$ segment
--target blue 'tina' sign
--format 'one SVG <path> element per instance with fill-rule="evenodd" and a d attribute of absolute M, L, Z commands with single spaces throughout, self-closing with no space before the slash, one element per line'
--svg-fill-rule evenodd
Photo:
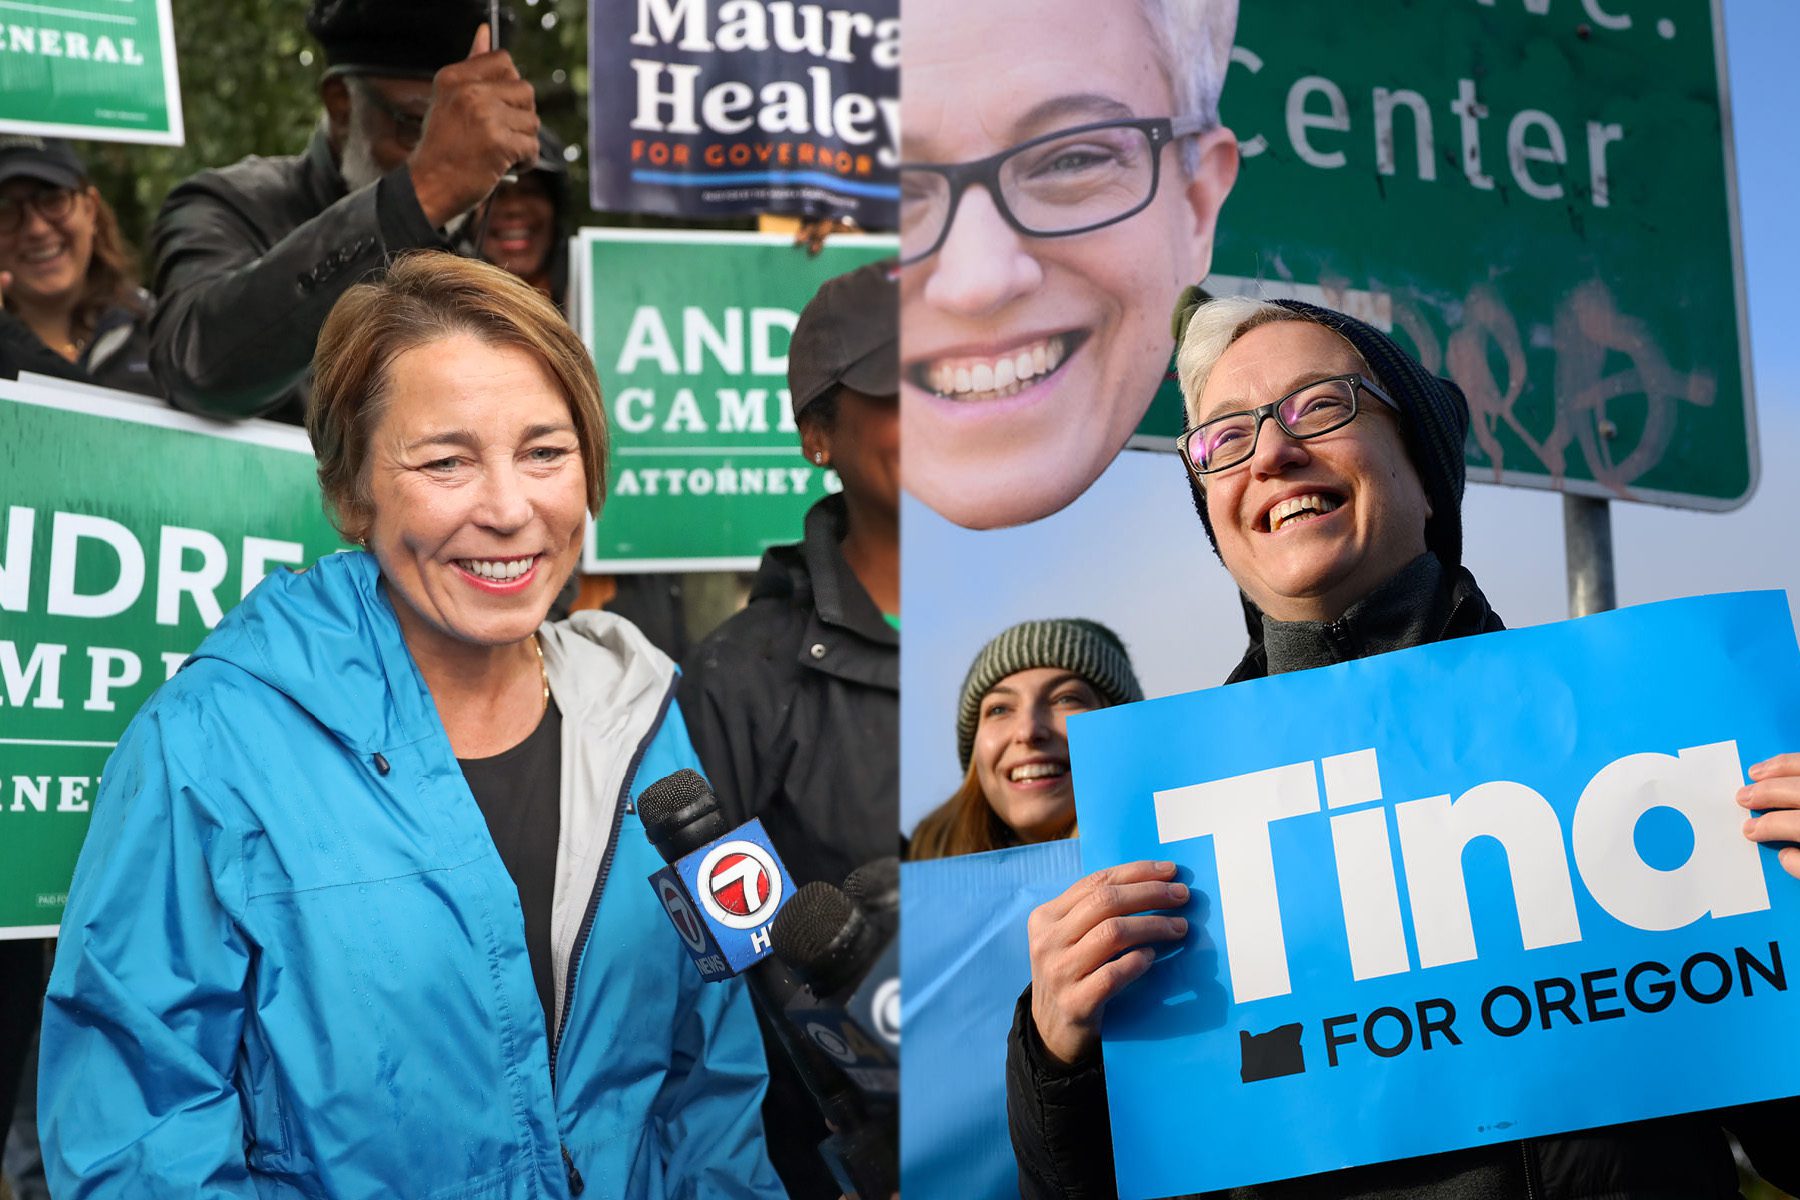
<path fill-rule="evenodd" d="M 1188 940 L 1108 1006 L 1103 1041 L 1120 1191 L 1128 1199 L 1203 1191 L 1494 1142 L 1790 1095 L 1800 1089 L 1800 1041 L 1746 1036 L 1747 1030 L 1793 1029 L 1800 1016 L 1800 883 L 1781 870 L 1773 850 L 1744 840 L 1735 795 L 1751 763 L 1800 748 L 1800 651 L 1783 594 L 1765 591 L 1667 602 L 1549 626 L 1494 634 L 1084 715 L 1070 727 L 1085 870 L 1138 859 L 1174 860 L 1193 889 Z"/>

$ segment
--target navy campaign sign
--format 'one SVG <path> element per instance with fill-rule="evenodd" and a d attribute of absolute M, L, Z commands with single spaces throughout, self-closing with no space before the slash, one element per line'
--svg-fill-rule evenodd
<path fill-rule="evenodd" d="M 1190 936 L 1108 1006 L 1103 1040 L 1120 1194 L 1131 1199 L 1208 1191 L 1353 1165 L 1791 1095 L 1800 1085 L 1800 1041 L 1753 1035 L 1800 1019 L 1800 883 L 1780 869 L 1775 850 L 1745 840 L 1735 795 L 1753 762 L 1800 748 L 1800 652 L 1784 595 L 1764 591 L 1667 602 L 1548 626 L 1491 634 L 1079 716 L 1070 727 L 1085 870 L 1144 858 L 1175 861 L 1192 889 Z"/>
<path fill-rule="evenodd" d="M 594 0 L 590 5 L 590 130 L 591 204 L 598 210 L 709 218 L 755 213 L 852 218 L 865 229 L 895 229 L 898 197 L 899 43 L 898 0 L 827 0 L 816 4 L 785 0 Z"/>

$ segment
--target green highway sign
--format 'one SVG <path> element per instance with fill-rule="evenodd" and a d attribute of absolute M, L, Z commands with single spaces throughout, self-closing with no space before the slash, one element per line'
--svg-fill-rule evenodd
<path fill-rule="evenodd" d="M 183 143 L 182 114 L 169 0 L 58 0 L 53 4 L 7 2 L 0 2 L 0 132 L 172 145 Z"/>
<path fill-rule="evenodd" d="M 1220 109 L 1243 154 L 1240 176 L 1222 212 L 1209 292 L 1295 296 L 1346 309 L 1390 331 L 1430 368 L 1454 379 L 1468 396 L 1474 422 L 1466 453 L 1472 479 L 1705 509 L 1733 509 L 1753 492 L 1758 466 L 1719 0 L 1244 0 Z M 1133 445 L 1165 447 L 1182 424 L 1179 395 L 1160 395 Z"/>
<path fill-rule="evenodd" d="M 803 459 L 786 386 L 787 345 L 798 314 L 823 281 L 897 252 L 893 237 L 833 237 L 811 258 L 786 235 L 584 228 L 574 243 L 578 327 L 596 363 L 609 420 L 611 463 L 604 509 L 591 531 L 583 569 L 600 572 L 748 570 L 767 547 L 800 540 L 805 509 L 838 485 L 835 474 Z"/>
<path fill-rule="evenodd" d="M 323 516 L 312 454 L 302 431 L 258 420 L 226 426 L 180 414 L 159 403 L 92 389 L 0 380 L 0 683 L 0 938 L 54 935 L 107 756 L 139 706 L 175 670 L 230 607 L 279 565 L 299 566 L 340 548 L 340 539 Z"/>

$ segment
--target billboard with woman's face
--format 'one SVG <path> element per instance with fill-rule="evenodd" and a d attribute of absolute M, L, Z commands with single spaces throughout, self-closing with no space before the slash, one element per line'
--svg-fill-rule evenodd
<path fill-rule="evenodd" d="M 902 405 L 905 487 L 939 514 L 968 529 L 1021 525 L 1060 511 L 1098 479 L 1137 428 L 1164 377 L 1173 344 L 1168 313 L 1182 289 L 1208 273 L 1218 212 L 1237 174 L 1237 141 L 1218 124 L 1217 105 L 1236 17 L 1236 0 L 996 1 L 973 6 L 951 0 L 910 0 L 902 12 L 907 59 L 902 148 Z"/>

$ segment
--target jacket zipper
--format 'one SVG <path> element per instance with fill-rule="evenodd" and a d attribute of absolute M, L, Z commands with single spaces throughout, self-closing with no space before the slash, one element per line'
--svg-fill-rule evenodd
<path fill-rule="evenodd" d="M 1525 1200 L 1534 1200 L 1538 1195 L 1538 1191 L 1535 1185 L 1535 1176 L 1528 1143 L 1521 1140 L 1518 1144 L 1522 1157 L 1524 1169 Z"/>
<path fill-rule="evenodd" d="M 634 752 L 627 769 L 615 807 L 610 836 L 571 953 L 563 1000 L 562 1013 L 550 1051 L 549 1062 L 553 1094 L 557 1079 L 556 1070 L 560 1045 L 570 1020 L 580 961 L 597 915 L 598 902 L 605 885 L 616 850 L 633 783 L 650 745 L 660 730 L 676 692 L 677 680 L 671 680 L 652 723 Z M 565 1144 L 559 1146 L 567 1173 L 571 1195 L 581 1195 L 585 1185 Z"/>

